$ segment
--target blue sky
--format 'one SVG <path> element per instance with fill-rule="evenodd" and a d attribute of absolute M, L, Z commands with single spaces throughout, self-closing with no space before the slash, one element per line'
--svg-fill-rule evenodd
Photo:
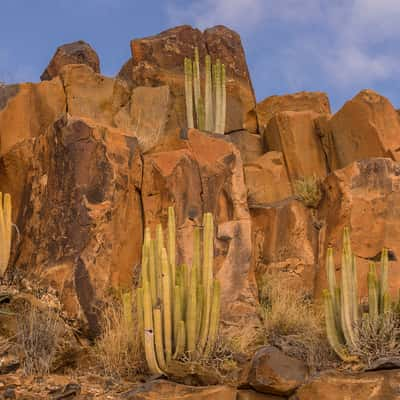
<path fill-rule="evenodd" d="M 328 92 L 334 111 L 363 88 L 371 88 L 388 97 L 396 107 L 400 109 L 400 0 L 172 0 L 0 0 L 0 80 L 8 82 L 38 81 L 40 75 L 58 46 L 64 43 L 82 39 L 90 43 L 99 54 L 104 75 L 114 75 L 130 54 L 129 43 L 131 39 L 152 35 L 173 26 L 187 24 L 201 28 L 222 24 L 229 26 L 241 34 L 257 98 L 261 100 L 270 95 L 288 93 L 304 90 Z"/>

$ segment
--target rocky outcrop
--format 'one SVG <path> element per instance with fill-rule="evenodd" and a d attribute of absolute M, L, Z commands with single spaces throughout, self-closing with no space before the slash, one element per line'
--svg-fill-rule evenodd
<path fill-rule="evenodd" d="M 283 153 L 289 177 L 292 182 L 303 177 L 313 176 L 314 175 L 320 178 L 324 178 L 327 173 L 327 169 L 325 157 L 322 146 L 316 131 L 314 121 L 318 114 L 310 111 L 295 112 L 293 111 L 285 111 L 274 114 L 264 131 L 264 141 L 268 150 L 279 151 Z"/>
<path fill-rule="evenodd" d="M 50 80 L 59 75 L 61 70 L 65 65 L 74 64 L 84 64 L 90 67 L 95 72 L 100 73 L 100 64 L 98 56 L 94 49 L 87 43 L 81 40 L 72 43 L 61 45 L 56 51 L 49 64 L 40 77 L 42 81 L 45 80 Z"/>
<path fill-rule="evenodd" d="M 319 264 L 320 268 L 317 272 L 317 294 L 327 287 L 324 264 L 326 247 L 330 245 L 334 247 L 336 267 L 339 272 L 341 254 L 343 229 L 346 225 L 350 228 L 352 247 L 357 260 L 359 277 L 359 286 L 362 294 L 366 294 L 368 263 L 372 260 L 379 261 L 379 255 L 384 246 L 390 249 L 389 288 L 393 295 L 397 295 L 397 291 L 400 286 L 400 266 L 399 262 L 400 248 L 400 224 L 398 210 L 398 204 L 400 204 L 400 165 L 392 160 L 383 158 L 375 158 L 352 163 L 347 167 L 332 173 L 324 182 L 325 195 L 319 211 L 319 219 L 324 222 L 320 234 L 321 250 Z"/>
<path fill-rule="evenodd" d="M 255 161 L 259 157 L 264 153 L 264 147 L 262 141 L 262 137 L 257 134 L 248 133 L 250 132 L 243 130 L 234 132 L 228 135 L 224 135 L 224 139 L 232 143 L 239 149 L 244 166 Z"/>
<path fill-rule="evenodd" d="M 36 280 L 47 282 L 58 290 L 68 314 L 76 317 L 83 310 L 91 332 L 95 333 L 98 327 L 95 307 L 110 287 L 124 286 L 128 287 L 132 285 L 135 266 L 139 265 L 142 239 L 142 210 L 139 191 L 141 183 L 142 167 L 137 139 L 126 136 L 120 131 L 86 120 L 63 117 L 46 135 L 19 143 L 0 159 L 0 190 L 10 192 L 13 199 L 13 218 L 20 231 L 20 241 L 14 241 L 10 274 L 17 276 L 34 276 Z"/>
<path fill-rule="evenodd" d="M 207 400 L 211 399 L 226 400 L 236 400 L 236 389 L 225 386 L 217 386 L 201 387 L 187 386 L 161 380 L 151 382 L 143 386 L 128 392 L 122 394 L 122 399 L 129 400 L 168 400 L 172 399 L 179 400 Z"/>
<path fill-rule="evenodd" d="M 228 321 L 246 321 L 246 324 L 257 323 L 255 308 L 255 283 L 250 269 L 251 251 L 251 225 L 243 176 L 242 163 L 239 152 L 232 144 L 226 142 L 218 135 L 210 135 L 194 130 L 184 131 L 180 143 L 180 150 L 153 152 L 143 157 L 144 165 L 142 191 L 143 210 L 146 225 L 152 228 L 160 221 L 166 226 L 168 206 L 173 205 L 176 211 L 177 227 L 177 262 L 191 264 L 192 256 L 192 238 L 194 226 L 202 223 L 203 212 L 213 212 L 216 230 L 215 251 L 215 274 L 221 283 L 222 317 Z"/>
<path fill-rule="evenodd" d="M 384 97 L 371 90 L 363 90 L 347 103 L 330 119 L 321 121 L 320 128 L 331 171 L 344 167 L 354 161 L 375 157 L 389 157 L 395 160 L 400 161 L 400 120 L 392 104 Z"/>
<path fill-rule="evenodd" d="M 294 396 L 289 399 L 293 400 L 312 400 L 316 399 L 321 400 L 353 399 L 362 400 L 390 400 L 399 399 L 399 387 L 400 373 L 397 369 L 392 371 L 385 371 L 350 374 L 328 373 L 314 379 L 309 382 L 299 389 Z"/>
<path fill-rule="evenodd" d="M 253 207 L 264 205 L 282 200 L 291 196 L 292 192 L 291 184 L 288 177 L 285 162 L 281 152 L 272 151 L 263 155 L 252 162 L 244 166 L 245 182 L 248 189 L 248 201 L 250 206 Z"/>
<path fill-rule="evenodd" d="M 269 346 L 258 350 L 253 359 L 251 370 L 249 376 L 249 383 L 251 387 L 260 392 L 276 395 L 287 396 L 291 395 L 299 387 L 305 382 L 308 376 L 308 372 L 304 363 L 292 357 L 287 356 L 275 347 Z"/>
<path fill-rule="evenodd" d="M 329 100 L 326 94 L 322 92 L 300 92 L 298 93 L 268 97 L 264 100 L 258 103 L 256 109 L 261 134 L 266 127 L 273 116 L 277 113 L 285 111 L 311 111 L 322 114 L 330 113 L 330 107 Z"/>
<path fill-rule="evenodd" d="M 168 85 L 170 89 L 172 109 L 166 128 L 168 134 L 177 135 L 180 129 L 186 127 L 186 114 L 185 107 L 183 66 L 185 57 L 193 58 L 194 48 L 198 47 L 201 61 L 208 52 L 214 61 L 218 58 L 226 65 L 227 75 L 227 111 L 226 132 L 243 129 L 243 128 L 256 133 L 257 125 L 255 114 L 250 112 L 255 106 L 255 99 L 246 62 L 244 53 L 239 35 L 226 27 L 218 26 L 206 30 L 202 32 L 189 26 L 180 26 L 150 37 L 132 40 L 131 47 L 133 64 L 132 69 L 132 81 L 134 86 L 155 86 Z"/>
<path fill-rule="evenodd" d="M 300 202 L 294 199 L 288 199 L 276 204 L 251 208 L 252 224 L 252 237 L 253 261 L 256 275 L 259 279 L 269 273 L 276 274 L 284 280 L 288 286 L 301 293 L 312 295 L 314 290 L 315 269 L 318 263 L 318 230 L 314 223 L 313 213 Z"/>
<path fill-rule="evenodd" d="M 26 139 L 33 138 L 45 133 L 52 124 L 66 111 L 66 102 L 62 82 L 58 77 L 51 81 L 39 83 L 28 83 L 0 86 L 0 155 L 5 154 L 15 144 Z"/>
<path fill-rule="evenodd" d="M 283 400 L 287 398 L 285 397 L 277 396 L 268 394 L 260 393 L 255 391 L 249 390 L 238 390 L 237 400 Z"/>

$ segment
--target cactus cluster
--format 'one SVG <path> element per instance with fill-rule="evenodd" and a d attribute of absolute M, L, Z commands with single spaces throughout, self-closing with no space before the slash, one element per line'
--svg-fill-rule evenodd
<path fill-rule="evenodd" d="M 360 315 L 360 306 L 359 302 L 356 260 L 351 248 L 349 229 L 345 227 L 343 235 L 343 242 L 341 272 L 341 287 L 338 286 L 336 282 L 334 261 L 332 248 L 328 248 L 327 253 L 326 266 L 328 285 L 329 289 L 323 291 L 324 300 L 326 327 L 328 339 L 331 346 L 338 355 L 344 361 L 351 361 L 355 359 L 351 354 L 352 350 L 357 346 L 357 332 L 356 328 Z M 368 277 L 368 317 L 372 320 L 376 320 L 379 314 L 383 316 L 390 310 L 390 302 L 388 290 L 388 253 L 387 249 L 383 249 L 381 256 L 380 278 L 378 279 L 375 263 L 370 262 Z"/>
<path fill-rule="evenodd" d="M 213 278 L 213 239 L 214 231 L 212 214 L 206 213 L 203 218 L 203 228 L 196 227 L 194 231 L 193 260 L 191 267 L 184 265 L 177 267 L 176 262 L 176 232 L 174 211 L 171 206 L 168 210 L 168 234 L 166 248 L 164 244 L 163 230 L 160 224 L 156 227 L 155 239 L 151 237 L 150 229 L 146 227 L 143 247 L 140 286 L 137 290 L 137 302 L 139 321 L 139 330 L 143 341 L 146 359 L 150 371 L 155 374 L 166 374 L 168 370 L 168 365 L 171 360 L 180 358 L 184 354 L 192 359 L 208 355 L 213 348 L 218 333 L 220 306 L 220 286 L 218 281 Z"/>
<path fill-rule="evenodd" d="M 4 194 L 0 191 L 0 277 L 4 277 L 3 276 L 6 270 L 9 262 L 11 246 L 12 228 L 11 211 L 12 213 L 11 204 L 11 197 L 9 193 Z"/>
<path fill-rule="evenodd" d="M 198 48 L 196 46 L 193 61 L 189 58 L 185 58 L 184 63 L 185 88 L 186 111 L 188 128 L 192 128 L 197 127 L 198 129 L 216 133 L 224 134 L 225 129 L 226 111 L 226 76 L 225 65 L 218 59 L 215 64 L 212 64 L 210 55 L 206 55 L 205 60 L 205 69 L 204 98 L 201 93 L 200 76 L 200 64 Z"/>

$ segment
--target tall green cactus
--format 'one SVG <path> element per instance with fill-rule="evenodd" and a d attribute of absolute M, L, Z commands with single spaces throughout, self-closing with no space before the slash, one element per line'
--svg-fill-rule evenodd
<path fill-rule="evenodd" d="M 11 213 L 12 215 L 11 196 L 7 193 L 3 195 L 0 191 L 0 278 L 3 277 L 9 263 L 11 247 L 12 230 L 12 226 Z"/>
<path fill-rule="evenodd" d="M 349 229 L 345 227 L 343 235 L 343 241 L 341 275 L 341 287 L 337 287 L 332 248 L 328 248 L 327 252 L 326 269 L 328 284 L 328 288 L 323 293 L 325 309 L 325 315 L 327 335 L 330 345 L 343 361 L 351 361 L 355 359 L 351 354 L 356 345 L 357 339 L 357 332 L 356 328 L 359 317 L 360 309 L 358 294 L 358 287 L 356 261 L 351 249 Z M 388 253 L 387 249 L 383 249 L 381 256 L 381 266 L 380 279 L 378 280 L 375 263 L 370 263 L 367 281 L 368 285 L 368 313 L 370 318 L 376 320 L 379 315 L 383 315 L 389 310 L 390 302 L 388 291 Z"/>
<path fill-rule="evenodd" d="M 184 59 L 185 91 L 186 111 L 188 128 L 194 128 L 194 120 L 196 120 L 196 126 L 198 129 L 216 133 L 224 134 L 225 130 L 226 112 L 226 70 L 224 65 L 218 60 L 212 66 L 210 54 L 205 56 L 205 70 L 204 99 L 201 94 L 200 75 L 200 64 L 198 48 L 196 46 L 194 54 L 194 61 L 188 58 Z M 194 110 L 196 115 L 194 119 Z"/>
<path fill-rule="evenodd" d="M 176 263 L 176 234 L 175 217 L 173 207 L 168 208 L 168 226 L 167 249 L 164 245 L 163 233 L 161 225 L 157 226 L 155 239 L 151 238 L 150 230 L 146 228 L 144 238 L 141 278 L 141 287 L 137 289 L 137 301 L 139 326 L 140 334 L 143 339 L 146 359 L 150 371 L 155 374 L 168 374 L 168 362 L 185 354 L 192 359 L 209 354 L 215 343 L 218 331 L 220 306 L 220 285 L 213 277 L 213 245 L 214 231 L 212 214 L 206 213 L 203 219 L 203 235 L 200 234 L 200 228 L 196 227 L 194 233 L 193 263 L 191 267 L 183 265 L 178 267 Z"/>

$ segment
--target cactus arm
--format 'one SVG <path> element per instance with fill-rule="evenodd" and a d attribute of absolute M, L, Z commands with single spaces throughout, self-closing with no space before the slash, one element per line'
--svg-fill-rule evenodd
<path fill-rule="evenodd" d="M 184 320 L 179 322 L 178 331 L 178 338 L 175 352 L 173 356 L 173 360 L 178 358 L 184 353 L 186 340 L 185 333 L 186 333 Z"/>
<path fill-rule="evenodd" d="M 215 91 L 216 89 L 215 95 L 216 103 L 215 107 L 216 109 L 215 114 L 216 112 L 215 125 L 215 133 L 224 133 L 222 132 L 221 131 L 221 120 L 222 103 L 221 76 L 221 63 L 219 59 L 218 59 L 216 64 L 215 67 Z"/>
<path fill-rule="evenodd" d="M 165 247 L 162 250 L 162 261 L 161 259 L 162 267 L 162 290 L 163 320 L 164 341 L 165 351 L 165 357 L 167 365 L 170 361 L 172 356 L 172 325 L 171 294 L 171 288 L 170 269 L 168 263 L 168 258 L 167 253 Z"/>
<path fill-rule="evenodd" d="M 385 307 L 385 295 L 387 294 L 388 290 L 388 249 L 384 248 L 381 255 L 381 269 L 379 285 L 379 312 L 383 314 Z"/>
<path fill-rule="evenodd" d="M 200 96 L 198 99 L 198 106 L 197 110 L 198 122 L 198 129 L 204 131 L 205 129 L 205 110 L 203 98 Z"/>
<path fill-rule="evenodd" d="M 174 302 L 173 318 L 174 322 L 173 326 L 174 344 L 175 352 L 176 350 L 177 343 L 178 341 L 179 323 L 182 319 L 183 321 L 182 306 L 182 298 L 181 300 L 182 292 L 181 287 L 177 284 L 174 288 L 174 299 L 173 304 Z"/>
<path fill-rule="evenodd" d="M 158 296 L 157 287 L 157 274 L 155 258 L 155 242 L 154 240 L 150 240 L 148 246 L 148 253 L 149 261 L 148 268 L 149 282 L 151 291 L 152 299 L 152 305 L 153 307 L 157 305 L 159 301 L 158 300 L 159 294 Z"/>
<path fill-rule="evenodd" d="M 154 323 L 154 331 L 155 345 L 156 353 L 158 364 L 162 370 L 166 370 L 166 363 L 164 354 L 163 337 L 162 319 L 161 308 L 157 307 L 153 309 Z"/>
<path fill-rule="evenodd" d="M 193 109 L 193 80 L 192 63 L 190 59 L 186 58 L 185 57 L 184 64 L 185 87 L 186 116 L 188 128 L 194 128 Z"/>
<path fill-rule="evenodd" d="M 353 297 L 352 301 L 353 309 L 353 325 L 357 323 L 358 319 L 359 309 L 358 288 L 358 277 L 356 263 L 356 259 L 355 254 L 351 256 L 352 279 L 352 291 Z"/>
<path fill-rule="evenodd" d="M 144 315 L 143 294 L 143 288 L 137 288 L 136 291 L 136 302 L 138 321 L 138 330 L 141 342 L 143 346 L 145 346 L 144 327 Z"/>
<path fill-rule="evenodd" d="M 205 60 L 205 117 L 205 130 L 211 132 L 214 130 L 213 123 L 213 102 L 212 89 L 211 66 L 211 59 L 210 55 L 206 55 Z"/>
<path fill-rule="evenodd" d="M 194 95 L 194 99 L 195 107 L 197 118 L 197 126 L 200 130 L 199 115 L 199 100 L 201 96 L 200 81 L 200 71 L 199 52 L 197 47 L 196 47 L 194 52 L 193 71 L 193 79 Z"/>
<path fill-rule="evenodd" d="M 176 258 L 176 225 L 174 207 L 168 207 L 168 255 L 171 272 L 171 287 L 174 288 L 175 284 Z"/>
<path fill-rule="evenodd" d="M 351 347 L 355 345 L 355 336 L 353 322 L 353 314 L 354 308 L 352 303 L 354 299 L 353 292 L 353 285 L 351 281 L 352 275 L 352 265 L 351 259 L 349 256 L 349 242 L 348 231 L 345 227 L 343 238 L 342 263 L 342 267 L 341 274 L 342 278 L 341 297 L 341 323 L 346 343 Z"/>
<path fill-rule="evenodd" d="M 368 296 L 369 312 L 369 316 L 370 316 L 372 320 L 376 320 L 378 316 L 378 290 L 376 270 L 375 266 L 372 262 L 369 266 L 369 270 L 367 279 L 368 281 Z"/>
<path fill-rule="evenodd" d="M 206 348 L 205 353 L 206 356 L 210 354 L 214 348 L 215 343 L 217 339 L 218 333 L 219 324 L 220 308 L 220 285 L 219 281 L 215 280 L 213 287 L 213 300 L 211 310 L 210 323 L 208 339 Z"/>
<path fill-rule="evenodd" d="M 154 335 L 153 314 L 151 301 L 151 297 L 149 285 L 147 281 L 143 279 L 143 302 L 144 330 L 145 354 L 147 363 L 151 373 L 156 374 L 163 374 L 157 362 L 155 351 Z"/>
<path fill-rule="evenodd" d="M 204 289 L 203 285 L 199 284 L 197 287 L 197 316 L 196 337 L 196 342 L 198 343 L 200 339 L 201 327 L 203 317 L 204 299 Z"/>
<path fill-rule="evenodd" d="M 328 290 L 324 290 L 323 295 L 324 301 L 325 317 L 326 331 L 329 343 L 337 355 L 344 361 L 352 361 L 354 358 L 348 355 L 344 346 L 340 341 L 340 337 L 336 328 L 334 313 L 333 303 L 331 294 Z"/>
<path fill-rule="evenodd" d="M 12 225 L 11 217 L 12 213 L 11 196 L 7 193 L 3 195 L 0 191 L 0 278 L 4 275 L 9 263 L 11 247 Z"/>
<path fill-rule="evenodd" d="M 201 240 L 200 233 L 200 229 L 197 225 L 194 229 L 194 231 L 193 236 L 194 234 L 193 243 L 193 257 L 192 264 L 194 269 L 195 267 L 197 274 L 197 280 L 199 284 L 201 281 L 201 267 L 200 269 L 201 261 L 201 249 L 200 238 Z"/>
<path fill-rule="evenodd" d="M 192 269 L 190 275 L 190 284 L 189 289 L 187 295 L 187 300 L 186 317 L 185 321 L 186 329 L 187 350 L 190 356 L 192 356 L 196 349 L 196 329 L 197 317 L 196 313 L 197 309 L 197 273 L 196 269 L 192 265 Z"/>
<path fill-rule="evenodd" d="M 226 117 L 226 71 L 225 66 L 226 65 L 222 64 L 221 69 L 221 107 L 220 128 L 220 133 L 223 134 L 225 133 Z"/>

